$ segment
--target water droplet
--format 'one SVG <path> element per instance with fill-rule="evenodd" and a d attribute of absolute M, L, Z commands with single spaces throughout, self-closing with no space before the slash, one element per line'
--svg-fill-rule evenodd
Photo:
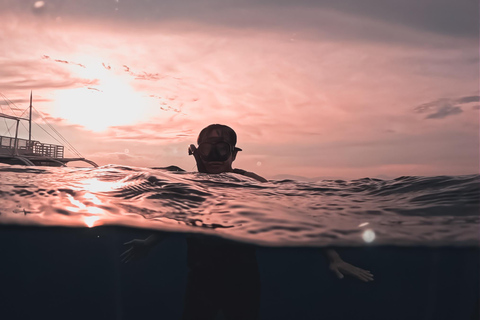
<path fill-rule="evenodd" d="M 36 1 L 34 4 L 34 8 L 37 9 L 39 9 L 45 6 L 45 2 L 43 1 Z"/>
<path fill-rule="evenodd" d="M 374 241 L 375 239 L 375 232 L 373 230 L 369 229 L 368 229 L 364 231 L 362 235 L 363 240 L 367 243 L 370 243 Z"/>

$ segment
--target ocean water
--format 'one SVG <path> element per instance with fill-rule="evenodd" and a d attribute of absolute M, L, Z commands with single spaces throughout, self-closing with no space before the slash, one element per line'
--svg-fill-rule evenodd
<path fill-rule="evenodd" d="M 234 173 L 214 175 L 186 172 L 176 167 L 154 169 L 113 166 L 92 169 L 0 167 L 0 202 L 0 223 L 7 224 L 44 226 L 87 227 L 106 225 L 117 225 L 161 230 L 165 231 L 203 233 L 261 245 L 278 246 L 362 246 L 366 244 L 386 245 L 455 246 L 477 246 L 479 242 L 480 175 L 424 177 L 401 177 L 391 180 L 384 180 L 367 178 L 349 181 L 337 180 L 326 180 L 313 183 L 288 180 L 273 180 L 265 184 Z"/>
<path fill-rule="evenodd" d="M 258 319 L 478 319 L 479 284 L 479 225 L 480 175 L 423 177 L 401 177 L 391 180 L 369 179 L 304 182 L 289 180 L 271 180 L 264 184 L 240 175 L 227 173 L 216 175 L 186 172 L 177 167 L 157 168 L 141 168 L 110 165 L 98 168 L 0 167 L 0 308 L 0 319 L 181 319 L 191 287 L 190 241 L 221 241 L 215 262 L 223 255 L 231 260 L 231 273 L 221 283 L 235 283 L 234 288 L 215 287 L 217 280 L 204 282 L 196 292 L 221 291 L 218 296 L 240 301 L 237 310 L 250 308 L 245 296 L 259 295 Z M 374 273 L 375 281 L 365 283 L 347 275 L 341 281 L 331 271 L 323 252 L 327 249 L 335 249 L 345 261 Z M 239 289 L 246 276 L 241 274 L 245 268 L 235 261 L 238 246 L 254 249 L 260 289 L 238 296 Z M 156 232 L 169 236 L 142 259 L 125 264 L 120 256 L 128 247 L 123 244 L 133 239 L 143 239 Z M 228 312 L 221 310 L 211 319 L 228 319 Z M 213 268 L 209 276 L 226 277 L 222 270 Z"/>

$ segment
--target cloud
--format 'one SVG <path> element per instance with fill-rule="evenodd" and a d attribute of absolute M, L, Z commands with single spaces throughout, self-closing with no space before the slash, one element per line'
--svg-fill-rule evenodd
<path fill-rule="evenodd" d="M 30 90 L 41 89 L 54 89 L 80 87 L 88 85 L 96 85 L 97 79 L 91 79 L 79 78 L 71 75 L 69 71 L 60 66 L 55 66 L 48 63 L 38 63 L 40 61 L 33 59 L 27 60 L 6 60 L 0 61 L 0 87 L 3 90 L 21 90 L 26 89 Z"/>
<path fill-rule="evenodd" d="M 126 65 L 122 65 L 121 69 L 125 72 L 131 76 L 136 80 L 144 80 L 157 81 L 162 79 L 168 77 L 168 75 L 162 75 L 158 73 L 147 72 L 147 71 L 134 72 Z M 53 59 L 47 55 L 43 55 L 41 59 L 52 61 L 58 63 L 70 65 L 75 65 L 85 69 L 87 68 L 85 65 L 80 63 L 61 59 Z M 102 62 L 101 65 L 104 69 L 108 71 L 112 71 L 117 68 L 108 63 Z M 91 89 L 93 88 L 88 88 Z"/>
<path fill-rule="evenodd" d="M 144 80 L 157 81 L 168 77 L 170 76 L 166 74 L 154 73 L 145 71 L 137 72 L 132 71 L 130 67 L 126 65 L 122 65 L 123 71 L 131 76 L 136 80 Z M 108 66 L 109 70 L 111 69 L 110 65 L 109 67 Z M 181 80 L 178 78 L 174 78 L 179 80 Z"/>
<path fill-rule="evenodd" d="M 41 13 L 34 8 L 31 1 L 0 1 L 0 12 L 32 12 L 42 19 L 49 18 L 54 19 L 58 17 L 69 18 L 75 17 L 83 19 L 125 21 L 133 24 L 144 23 L 149 24 L 156 21 L 190 21 L 205 24 L 227 25 L 243 28 L 270 28 L 287 27 L 291 29 L 298 29 L 307 25 L 321 26 L 324 19 L 304 19 L 296 13 L 300 10 L 314 13 L 318 16 L 319 11 L 337 12 L 370 20 L 380 21 L 401 26 L 408 26 L 414 29 L 451 36 L 478 38 L 478 2 L 469 0 L 444 1 L 392 0 L 381 1 L 375 0 L 300 0 L 296 1 L 280 0 L 246 0 L 225 2 L 221 0 L 186 0 L 182 1 L 168 0 L 159 1 L 141 0 L 102 1 L 91 0 L 74 1 L 50 0 L 41 7 Z"/>
<path fill-rule="evenodd" d="M 29 104 L 30 100 L 28 99 L 10 99 L 6 100 L 0 100 L 0 105 L 8 105 L 25 104 Z M 52 101 L 49 99 L 41 98 L 39 99 L 34 99 L 36 103 L 37 102 L 48 102 Z M 23 109 L 17 108 L 15 108 L 21 110 Z"/>
<path fill-rule="evenodd" d="M 0 83 L 15 84 L 3 92 L 12 99 L 27 98 L 32 84 L 37 84 L 36 95 L 53 100 L 36 106 L 53 116 L 51 120 L 89 158 L 101 156 L 96 162 L 127 162 L 132 165 L 161 165 L 176 164 L 186 168 L 193 166 L 192 157 L 186 158 L 185 146 L 194 141 L 200 129 L 211 123 L 224 123 L 233 127 L 239 135 L 239 144 L 245 151 L 237 161 L 239 168 L 259 170 L 259 174 L 287 173 L 305 175 L 342 175 L 355 169 L 363 175 L 388 172 L 388 165 L 399 165 L 394 174 L 440 174 L 478 170 L 478 157 L 472 156 L 472 146 L 478 150 L 478 118 L 470 116 L 479 100 L 476 95 L 478 80 L 478 38 L 469 38 L 468 24 L 460 24 L 458 29 L 446 19 L 444 25 L 437 28 L 433 13 L 445 16 L 446 1 L 437 4 L 368 0 L 360 2 L 327 0 L 290 2 L 283 0 L 235 1 L 225 5 L 216 0 L 192 2 L 125 0 L 94 3 L 90 0 L 64 2 L 55 0 L 46 1 L 42 15 L 32 17 L 3 10 L 0 0 L 0 17 L 7 16 L 0 48 Z M 442 119 L 463 112 L 464 116 L 446 126 L 414 120 L 419 118 Z M 462 15 L 465 5 L 461 2 L 451 12 Z M 25 2 L 8 0 L 12 5 L 21 8 Z M 434 101 L 431 97 L 454 97 Z M 140 155 L 144 158 L 132 159 L 129 155 Z M 131 150 L 126 157 L 121 151 Z M 84 127 L 69 127 L 75 123 Z"/>
<path fill-rule="evenodd" d="M 307 0 L 293 1 L 261 0 L 257 1 L 247 0 L 225 2 L 221 0 L 192 0 L 178 1 L 172 0 L 160 1 L 140 0 L 100 1 L 91 0 L 75 1 L 50 0 L 42 9 L 42 14 L 22 19 L 33 19 L 43 22 L 54 22 L 61 28 L 66 21 L 75 21 L 85 24 L 109 24 L 126 27 L 126 32 L 132 29 L 162 30 L 162 26 L 175 24 L 182 28 L 197 30 L 201 28 L 228 28 L 234 30 L 258 30 L 263 32 L 278 31 L 285 33 L 286 38 L 309 36 L 327 36 L 331 39 L 356 41 L 369 40 L 374 42 L 430 44 L 445 46 L 445 37 L 455 40 L 473 40 L 478 48 L 478 3 L 468 0 L 427 2 L 415 0 L 381 0 L 347 0 L 343 1 L 329 0 Z M 0 12 L 7 12 L 13 15 L 24 15 L 30 11 L 32 4 L 28 1 L 0 1 Z"/>
<path fill-rule="evenodd" d="M 174 141 L 183 140 L 184 138 L 193 136 L 194 134 L 192 129 L 178 129 L 174 127 L 169 128 L 168 125 L 152 123 L 144 123 L 137 125 L 131 125 L 110 127 L 106 134 L 106 137 L 111 140 L 136 141 L 147 143 L 157 143 L 161 140 Z"/>
<path fill-rule="evenodd" d="M 68 64 L 80 66 L 80 67 L 85 68 L 85 65 L 78 63 L 70 61 L 58 59 L 51 59 L 51 57 L 47 55 L 43 55 L 42 58 L 42 59 L 46 60 L 50 60 L 59 63 Z"/>
<path fill-rule="evenodd" d="M 141 155 L 133 155 L 129 153 L 128 149 L 127 149 L 123 152 L 97 152 L 91 155 L 91 157 L 95 158 L 96 160 L 100 160 L 101 162 L 112 163 L 127 163 L 132 164 L 137 163 L 143 161 L 147 159 L 145 156 Z"/>
<path fill-rule="evenodd" d="M 430 114 L 425 118 L 428 119 L 441 119 L 451 115 L 459 114 L 463 112 L 463 110 L 459 107 L 446 104 L 437 109 L 434 113 Z"/>
<path fill-rule="evenodd" d="M 467 97 L 463 97 L 456 100 L 456 103 L 461 104 L 473 102 L 477 102 L 480 101 L 480 97 L 478 96 L 465 96 Z"/>
<path fill-rule="evenodd" d="M 368 0 L 359 1 L 355 0 L 338 1 L 334 0 L 300 0 L 300 3 L 311 3 L 324 8 L 329 8 L 340 11 L 363 16 L 376 20 L 381 20 L 390 23 L 403 26 L 409 26 L 413 28 L 444 35 L 478 38 L 478 2 L 466 0 L 452 1 L 437 1 L 429 2 L 412 0 L 400 1 L 392 0 L 388 1 Z M 268 0 L 274 4 L 274 0 Z"/>
<path fill-rule="evenodd" d="M 427 113 L 426 119 L 442 119 L 450 116 L 459 114 L 463 112 L 463 109 L 459 105 L 480 101 L 480 96 L 467 96 L 455 99 L 444 98 L 423 104 L 414 108 L 415 113 Z"/>

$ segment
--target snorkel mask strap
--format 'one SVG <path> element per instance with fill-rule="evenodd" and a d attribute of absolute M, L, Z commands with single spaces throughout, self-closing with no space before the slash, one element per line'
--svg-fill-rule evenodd
<path fill-rule="evenodd" d="M 194 154 L 196 150 L 196 149 L 195 145 L 191 144 L 190 145 L 188 148 L 188 155 L 194 155 Z"/>
<path fill-rule="evenodd" d="M 197 148 L 192 144 L 191 143 L 188 149 L 188 154 L 194 156 L 196 161 L 197 167 L 198 172 L 202 173 L 206 173 L 207 172 L 204 165 L 202 160 L 201 160 L 196 152 Z"/>

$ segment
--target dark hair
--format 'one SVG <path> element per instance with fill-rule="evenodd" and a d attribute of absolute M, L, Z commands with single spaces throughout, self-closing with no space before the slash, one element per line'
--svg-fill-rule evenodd
<path fill-rule="evenodd" d="M 213 131 L 217 131 L 218 135 L 222 137 L 229 143 L 234 147 L 235 147 L 237 140 L 237 136 L 234 130 L 231 128 L 225 125 L 217 124 L 212 124 L 202 129 L 202 130 L 199 134 L 197 141 L 197 144 L 199 144 L 204 140 L 207 135 Z"/>

